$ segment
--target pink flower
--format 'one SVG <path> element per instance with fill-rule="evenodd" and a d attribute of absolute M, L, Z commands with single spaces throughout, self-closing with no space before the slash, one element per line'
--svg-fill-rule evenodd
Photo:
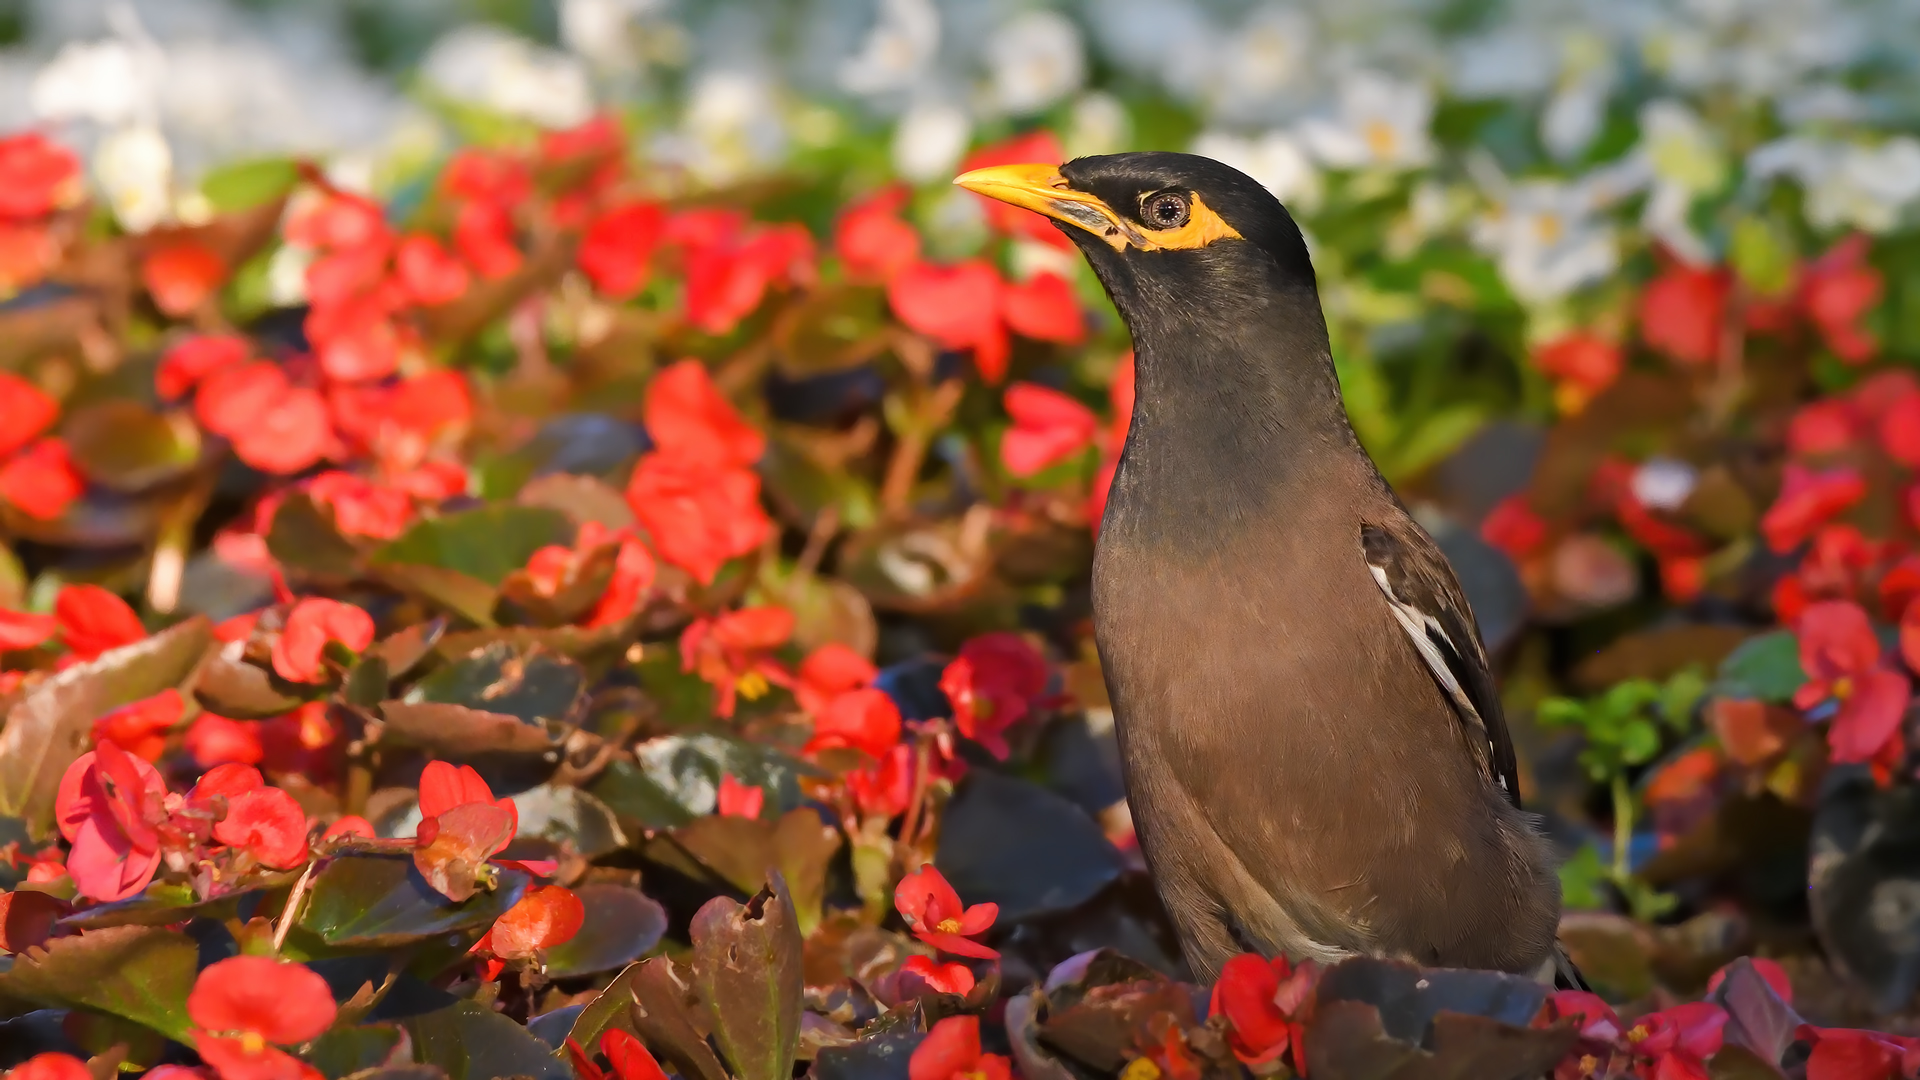
<path fill-rule="evenodd" d="M 155 823 L 163 819 L 162 803 L 167 793 L 164 780 L 152 765 L 122 750 L 110 740 L 101 740 L 92 751 L 77 758 L 62 777 L 55 798 L 56 819 L 61 833 L 72 846 L 65 865 L 80 893 L 106 903 L 138 894 L 152 880 L 160 859 L 161 839 Z"/>

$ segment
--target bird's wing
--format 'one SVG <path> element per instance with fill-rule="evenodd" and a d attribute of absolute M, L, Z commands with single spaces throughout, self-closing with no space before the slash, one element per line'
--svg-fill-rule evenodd
<path fill-rule="evenodd" d="M 1515 754 L 1489 665 L 1469 607 L 1451 569 L 1431 540 L 1409 523 L 1398 527 L 1362 524 L 1361 539 L 1366 561 L 1395 617 L 1456 712 L 1489 783 L 1497 784 L 1511 803 L 1519 805 Z"/>

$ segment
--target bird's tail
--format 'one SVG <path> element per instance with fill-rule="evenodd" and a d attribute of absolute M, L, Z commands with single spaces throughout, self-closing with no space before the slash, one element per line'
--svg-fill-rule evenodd
<path fill-rule="evenodd" d="M 1556 990 L 1574 990 L 1591 992 L 1591 988 L 1559 942 L 1555 942 L 1551 959 L 1553 983 Z"/>

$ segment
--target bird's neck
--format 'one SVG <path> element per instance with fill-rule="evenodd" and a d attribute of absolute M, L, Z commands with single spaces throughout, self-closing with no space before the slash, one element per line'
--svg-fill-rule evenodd
<path fill-rule="evenodd" d="M 1136 328 L 1136 392 L 1128 439 L 1103 530 L 1116 527 L 1145 539 L 1163 533 L 1230 528 L 1238 521 L 1272 524 L 1264 508 L 1288 503 L 1285 492 L 1322 489 L 1344 472 L 1370 467 L 1351 429 L 1340 395 L 1317 296 L 1309 289 L 1300 294 L 1276 293 L 1231 312 L 1194 312 L 1192 318 L 1142 320 L 1152 329 Z"/>

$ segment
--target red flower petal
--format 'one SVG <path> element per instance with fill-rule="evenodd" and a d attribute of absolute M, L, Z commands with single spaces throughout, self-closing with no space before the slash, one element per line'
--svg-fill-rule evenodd
<path fill-rule="evenodd" d="M 1889 740 L 1896 737 L 1911 694 L 1911 684 L 1905 673 L 1879 668 L 1853 677 L 1851 693 L 1843 700 L 1840 710 L 1832 720 L 1828 737 L 1835 763 L 1860 763 L 1870 761 Z"/>
<path fill-rule="evenodd" d="M 58 622 L 53 616 L 17 611 L 0 607 L 0 652 L 34 648 L 46 642 L 58 629 Z"/>
<path fill-rule="evenodd" d="M 256 725 L 203 711 L 190 725 L 183 739 L 184 747 L 201 768 L 210 768 L 224 764 L 256 765 L 264 758 L 264 750 Z"/>
<path fill-rule="evenodd" d="M 481 277 L 489 279 L 503 278 L 519 269 L 524 259 L 515 241 L 515 230 L 511 216 L 505 206 L 494 203 L 473 201 L 461 206 L 457 214 L 453 235 L 455 246 L 463 257 Z"/>
<path fill-rule="evenodd" d="M 307 818 L 299 805 L 284 791 L 275 787 L 260 787 L 243 793 L 230 800 L 226 817 L 214 826 L 213 836 L 220 843 L 245 850 L 262 865 L 277 869 L 287 869 L 306 863 L 309 854 Z"/>
<path fill-rule="evenodd" d="M 85 480 L 73 466 L 64 442 L 55 438 L 44 438 L 0 465 L 0 497 L 30 517 L 40 520 L 58 519 L 70 504 L 85 491 Z"/>
<path fill-rule="evenodd" d="M 318 682 L 323 674 L 321 662 L 324 647 L 330 640 L 339 642 L 356 654 L 371 645 L 375 632 L 373 620 L 364 610 L 349 604 L 322 598 L 306 598 L 298 602 L 288 616 L 285 627 L 272 646 L 271 659 L 275 673 L 292 682 Z"/>
<path fill-rule="evenodd" d="M 142 280 L 155 304 L 164 314 L 177 318 L 185 317 L 199 308 L 225 280 L 228 268 L 217 254 L 197 242 L 184 241 L 164 245 L 148 253 L 141 266 Z"/>
<path fill-rule="evenodd" d="M 906 326 L 931 338 L 944 348 L 955 349 L 986 347 L 990 351 L 1004 347 L 994 343 L 1005 339 L 1001 324 L 1002 281 L 991 263 L 976 258 L 948 267 L 922 262 L 894 276 L 888 283 L 887 294 L 893 313 Z"/>
<path fill-rule="evenodd" d="M 580 268 L 599 291 L 609 296 L 624 299 L 637 293 L 646 283 L 653 254 L 660 242 L 665 223 L 665 212 L 653 202 L 635 201 L 615 207 L 596 218 L 583 235 L 576 257 Z"/>
<path fill-rule="evenodd" d="M 978 1016 L 964 1015 L 949 1017 L 938 1022 L 914 1050 L 909 1061 L 909 1080 L 954 1080 L 976 1070 L 982 1056 Z"/>
<path fill-rule="evenodd" d="M 889 695 L 879 689 L 863 688 L 845 692 L 837 697 L 816 717 L 813 733 L 805 748 L 809 754 L 832 748 L 850 748 L 859 750 L 876 759 L 882 758 L 899 742 L 902 729 L 902 718 L 897 706 Z"/>
<path fill-rule="evenodd" d="M 1763 517 L 1760 528 L 1770 548 L 1776 552 L 1788 552 L 1805 542 L 1817 529 L 1865 498 L 1867 490 L 1865 481 L 1855 470 L 1844 468 L 1815 472 L 1793 464 L 1787 464 L 1781 494 Z"/>
<path fill-rule="evenodd" d="M 435 306 L 450 303 L 464 295 L 470 284 L 470 276 L 465 266 L 444 248 L 436 238 L 425 234 L 413 234 L 401 241 L 394 253 L 394 270 L 397 281 L 413 303 L 428 306 Z"/>
<path fill-rule="evenodd" d="M 522 959 L 530 957 L 540 950 L 556 946 L 572 939 L 583 925 L 585 914 L 584 905 L 574 893 L 560 886 L 543 885 L 533 887 L 511 908 L 497 919 L 490 930 L 492 954 L 501 959 Z"/>
<path fill-rule="evenodd" d="M 899 971 L 902 976 L 911 976 L 929 991 L 963 996 L 971 992 L 976 984 L 976 979 L 970 968 L 960 963 L 941 963 L 929 957 L 915 955 L 908 958 Z M 920 994 L 903 994 L 902 997 L 916 997 Z"/>
<path fill-rule="evenodd" d="M 758 819 L 764 810 L 766 792 L 763 787 L 743 784 L 730 774 L 722 775 L 718 790 L 716 811 L 720 816 Z"/>
<path fill-rule="evenodd" d="M 608 1059 L 618 1080 L 668 1080 L 660 1065 L 639 1039 L 619 1028 L 613 1028 L 604 1033 L 601 1040 L 601 1049 Z"/>
<path fill-rule="evenodd" d="M 1648 285 L 1638 304 L 1643 336 L 1649 345 L 1685 365 L 1704 365 L 1719 355 L 1723 315 L 1731 283 L 1725 272 L 1674 265 Z"/>
<path fill-rule="evenodd" d="M 334 1023 L 336 1004 L 325 980 L 303 964 L 284 962 L 267 957 L 243 954 L 214 962 L 200 972 L 186 1002 L 189 1017 L 202 1029 L 219 1034 L 252 1032 L 273 1043 L 292 1044 L 316 1038 Z"/>
<path fill-rule="evenodd" d="M 40 132 L 23 132 L 0 140 L 0 218 L 17 219 L 37 218 L 77 202 L 82 196 L 79 160 L 72 152 L 48 139 Z"/>
<path fill-rule="evenodd" d="M 836 224 L 834 246 L 848 277 L 852 280 L 877 283 L 886 281 L 918 261 L 921 240 L 913 227 L 898 216 L 908 197 L 908 189 L 903 185 L 894 185 L 848 208 Z"/>
<path fill-rule="evenodd" d="M 642 457 L 626 490 L 627 501 L 662 559 L 691 573 L 701 584 L 710 584 L 726 560 L 757 550 L 773 528 L 759 502 L 760 480 L 756 473 L 745 469 L 716 470 L 705 463 L 685 461 L 671 454 L 651 453 Z"/>
<path fill-rule="evenodd" d="M 1544 374 L 1555 379 L 1570 382 L 1591 394 L 1597 393 L 1611 385 L 1623 369 L 1625 359 L 1618 345 L 1591 332 L 1579 331 L 1555 339 L 1538 347 L 1532 357 L 1535 366 Z"/>
<path fill-rule="evenodd" d="M 474 803 L 494 804 L 495 800 L 489 786 L 472 766 L 455 766 L 450 763 L 436 760 L 427 763 L 419 780 L 417 803 L 423 817 L 436 817 L 456 807 Z"/>
<path fill-rule="evenodd" d="M 745 421 L 715 386 L 703 364 L 688 358 L 661 371 L 648 387 L 644 411 L 646 429 L 658 448 L 682 460 L 722 467 L 751 467 L 765 453 L 766 437 Z"/>
<path fill-rule="evenodd" d="M 92 1080 L 92 1075 L 84 1061 L 67 1054 L 55 1052 L 46 1052 L 34 1056 L 21 1063 L 8 1073 L 9 1080 Z"/>
<path fill-rule="evenodd" d="M 134 610 L 118 596 L 100 587 L 91 585 L 65 585 L 55 599 L 54 614 L 60 625 L 63 640 L 75 655 L 83 659 L 91 659 L 106 651 L 146 639 L 148 633 Z"/>
<path fill-rule="evenodd" d="M 54 398 L 26 379 L 7 371 L 0 371 L 0 456 L 8 455 L 31 442 L 46 430 L 59 415 L 59 404 Z"/>
<path fill-rule="evenodd" d="M 486 862 L 511 842 L 518 828 L 515 812 L 492 803 L 474 802 L 454 807 L 436 816 L 423 818 L 413 854 L 415 864 L 430 886 L 456 903 L 464 901 L 478 891 L 477 884 Z"/>
<path fill-rule="evenodd" d="M 811 652 L 800 664 L 795 694 L 803 709 L 816 715 L 841 693 L 866 685 L 878 676 L 878 669 L 865 657 L 843 644 L 831 642 Z"/>
<path fill-rule="evenodd" d="M 1003 463 L 1014 476 L 1029 476 L 1072 456 L 1092 443 L 1099 429 L 1099 422 L 1093 411 L 1065 394 L 1033 383 L 1013 383 L 1005 392 L 1003 402 L 1015 425 L 1002 437 L 1000 451 Z"/>
<path fill-rule="evenodd" d="M 1822 681 L 1867 671 L 1877 664 L 1882 648 L 1866 611 L 1852 601 L 1827 601 L 1809 605 L 1796 625 L 1802 667 L 1811 678 Z"/>
<path fill-rule="evenodd" d="M 179 398 L 216 372 L 239 365 L 248 359 L 251 349 L 246 339 L 233 334 L 200 334 L 186 338 L 166 351 L 161 358 L 155 376 L 156 390 L 163 399 L 172 400 Z"/>
<path fill-rule="evenodd" d="M 1050 271 L 1041 271 L 1024 282 L 1008 283 L 1002 287 L 1001 302 L 1003 318 L 1013 331 L 1029 338 L 1065 344 L 1075 344 L 1085 339 L 1087 328 L 1078 299 L 1066 279 Z"/>
<path fill-rule="evenodd" d="M 170 688 L 112 711 L 95 720 L 91 733 L 95 740 L 109 740 L 134 755 L 149 762 L 157 761 L 164 750 L 167 732 L 179 723 L 185 708 L 185 702 L 178 690 Z"/>

